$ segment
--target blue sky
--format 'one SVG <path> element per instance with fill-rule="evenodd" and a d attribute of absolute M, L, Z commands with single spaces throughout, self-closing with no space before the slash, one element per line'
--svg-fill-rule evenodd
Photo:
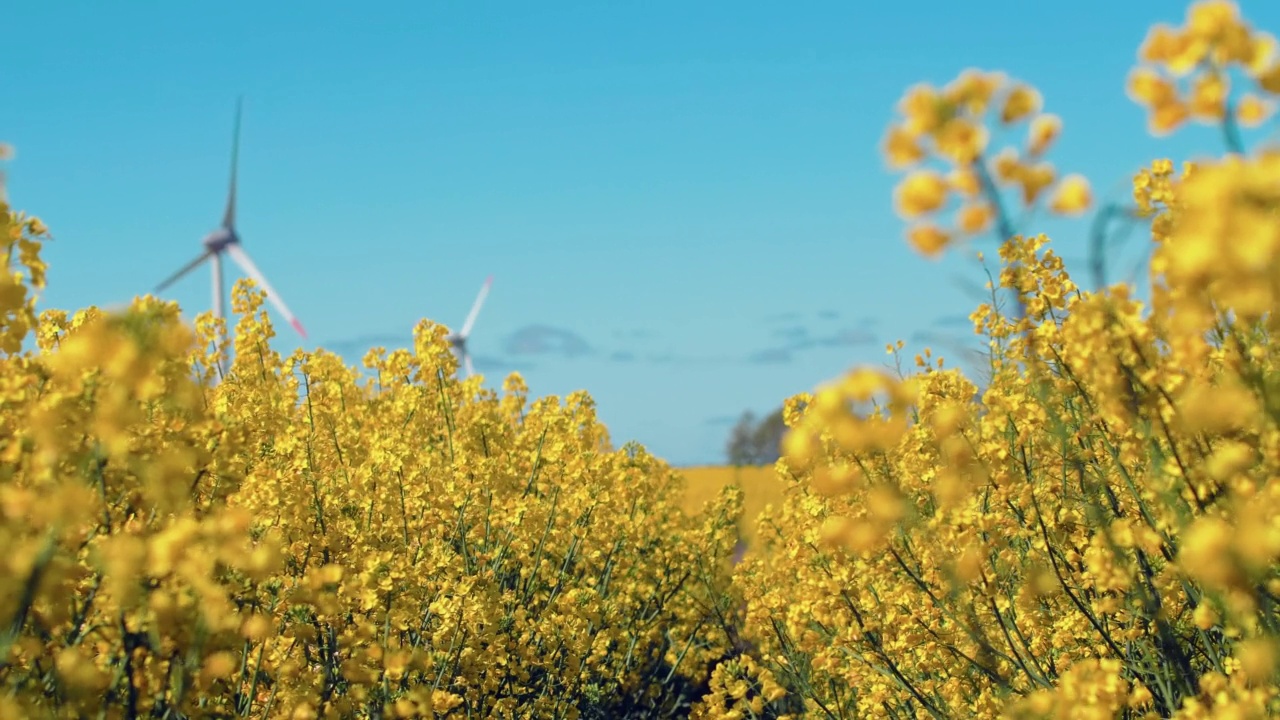
<path fill-rule="evenodd" d="M 356 363 L 369 345 L 404 346 L 421 316 L 458 327 L 487 274 L 496 280 L 469 344 L 490 386 L 518 369 L 537 396 L 589 390 L 617 445 L 634 438 L 677 465 L 719 461 L 732 419 L 747 408 L 762 413 L 855 365 L 885 363 L 884 344 L 902 338 L 918 349 L 929 331 L 973 341 L 957 320 L 977 303 L 959 281 L 982 282 L 980 272 L 964 260 L 925 261 L 907 248 L 890 199 L 895 176 L 884 166 L 878 145 L 902 92 L 916 82 L 946 83 L 967 66 L 1002 70 L 1041 88 L 1048 109 L 1064 117 L 1065 134 L 1052 157 L 1062 170 L 1085 172 L 1099 191 L 1127 193 L 1127 177 L 1153 157 L 1184 158 L 1222 148 L 1215 132 L 1196 128 L 1162 140 L 1147 136 L 1143 111 L 1124 97 L 1124 79 L 1151 22 L 1181 23 L 1186 5 L 1162 1 L 844 3 L 840 2 L 588 2 L 350 3 L 61 3 L 14 0 L 2 15 L 10 37 L 0 48 L 7 100 L 0 114 L 0 138 L 18 149 L 7 169 L 11 201 L 51 225 L 51 287 L 41 305 L 68 308 L 124 302 L 148 290 L 199 252 L 199 241 L 222 218 L 234 100 L 245 94 L 238 219 L 244 246 L 308 328 L 304 342 L 277 317 L 279 349 L 330 347 Z M 191 315 L 209 308 L 209 276 L 203 268 L 164 293 Z M 1041 224 L 1067 259 L 1084 258 L 1084 222 Z M 1280 3 L 1241 2 L 1254 25 L 1280 32 Z"/>

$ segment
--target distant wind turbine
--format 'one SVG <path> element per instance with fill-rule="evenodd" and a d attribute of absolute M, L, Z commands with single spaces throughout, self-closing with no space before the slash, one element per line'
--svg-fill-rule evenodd
<path fill-rule="evenodd" d="M 157 286 L 154 291 L 157 295 L 208 259 L 211 263 L 213 284 L 213 304 L 215 317 L 224 318 L 224 291 L 222 267 L 222 257 L 224 253 L 247 273 L 267 295 L 267 297 L 302 337 L 306 338 L 306 333 L 302 325 L 285 304 L 280 295 L 275 291 L 244 249 L 235 227 L 237 174 L 242 99 L 237 102 L 233 139 L 230 187 L 222 225 L 208 234 L 203 240 L 204 251 L 195 259 Z"/>
<path fill-rule="evenodd" d="M 12 146 L 6 143 L 0 142 L 0 161 L 5 161 L 12 160 L 14 156 L 14 151 Z M 0 170 L 0 202 L 8 203 L 7 186 L 6 182 L 7 178 L 4 170 Z"/>
<path fill-rule="evenodd" d="M 455 351 L 464 367 L 468 377 L 475 375 L 471 357 L 466 348 L 466 342 L 469 337 L 482 305 L 492 285 L 493 277 L 489 276 L 484 283 L 462 327 L 458 332 L 449 334 L 445 337 Z"/>

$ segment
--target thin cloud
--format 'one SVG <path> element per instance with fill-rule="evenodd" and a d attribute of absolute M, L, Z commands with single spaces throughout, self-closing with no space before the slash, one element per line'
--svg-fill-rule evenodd
<path fill-rule="evenodd" d="M 839 319 L 840 315 L 839 311 L 830 309 L 826 309 L 818 312 L 818 318 L 822 320 L 831 321 Z"/>
<path fill-rule="evenodd" d="M 868 345 L 874 343 L 876 339 L 873 334 L 861 328 L 844 328 L 833 334 L 814 339 L 815 344 L 822 347 L 848 347 Z"/>
<path fill-rule="evenodd" d="M 616 349 L 604 357 L 607 361 L 619 363 L 634 363 L 665 366 L 680 365 L 701 365 L 730 364 L 741 361 L 736 358 L 724 355 L 712 356 L 705 356 L 681 354 L 670 351 L 656 351 L 645 352 L 623 349 Z"/>
<path fill-rule="evenodd" d="M 472 361 L 476 371 L 489 375 L 505 374 L 513 371 L 522 372 L 533 369 L 537 366 L 532 363 L 488 355 L 472 355 Z"/>
<path fill-rule="evenodd" d="M 973 323 L 968 315 L 954 314 L 950 314 L 937 317 L 932 321 L 931 326 L 937 328 L 967 328 L 971 330 Z"/>
<path fill-rule="evenodd" d="M 729 364 L 735 362 L 735 358 L 725 355 L 708 356 L 688 355 L 666 352 L 648 356 L 646 360 L 654 364 L 703 365 Z"/>
<path fill-rule="evenodd" d="M 593 350 L 589 343 L 579 335 L 568 329 L 545 325 L 529 325 L 514 331 L 504 340 L 503 347 L 506 354 L 512 356 L 549 356 L 578 357 L 592 354 Z"/>
<path fill-rule="evenodd" d="M 802 328 L 792 330 L 788 335 L 790 341 L 784 344 L 785 349 L 796 351 L 818 348 L 830 348 L 853 347 L 868 345 L 876 342 L 876 336 L 870 332 L 860 327 L 847 327 L 822 335 L 815 335 Z"/>
<path fill-rule="evenodd" d="M 800 343 L 806 341 L 810 338 L 810 333 L 809 329 L 801 325 L 788 325 L 774 330 L 771 334 L 772 337 L 779 338 L 789 343 Z"/>
<path fill-rule="evenodd" d="M 792 351 L 787 348 L 770 348 L 752 353 L 746 360 L 752 364 L 766 364 L 771 365 L 788 364 L 794 361 L 794 357 Z"/>
<path fill-rule="evenodd" d="M 770 336 L 782 341 L 780 345 L 756 351 L 747 356 L 746 362 L 752 364 L 786 364 L 794 361 L 797 353 L 818 348 L 831 349 L 863 346 L 876 343 L 876 336 L 865 328 L 869 324 L 865 319 L 857 325 L 822 334 L 815 334 L 813 330 L 802 325 L 796 324 L 774 329 Z"/>

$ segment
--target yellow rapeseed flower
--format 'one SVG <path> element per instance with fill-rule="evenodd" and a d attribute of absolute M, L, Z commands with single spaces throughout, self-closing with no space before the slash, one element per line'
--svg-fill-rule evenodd
<path fill-rule="evenodd" d="M 1073 174 L 1065 177 L 1059 182 L 1056 190 L 1049 204 L 1050 209 L 1056 213 L 1067 215 L 1079 215 L 1089 208 L 1092 202 L 1092 196 L 1090 186 L 1086 178 L 1078 174 Z"/>
<path fill-rule="evenodd" d="M 1004 148 L 992 158 L 992 163 L 996 180 L 1002 183 L 1009 183 L 1014 182 L 1023 174 L 1025 167 L 1021 162 L 1017 151 L 1012 148 Z"/>
<path fill-rule="evenodd" d="M 923 83 L 910 88 L 898 105 L 899 112 L 905 117 L 904 126 L 905 130 L 914 136 L 932 132 L 940 126 L 944 119 L 940 111 L 942 101 L 936 89 Z"/>
<path fill-rule="evenodd" d="M 1277 661 L 1280 657 L 1280 651 L 1277 650 L 1276 639 L 1271 637 L 1259 637 L 1242 641 L 1236 650 L 1235 654 L 1246 677 L 1253 683 L 1262 684 L 1267 683 L 1273 680 L 1277 669 Z"/>
<path fill-rule="evenodd" d="M 1172 100 L 1152 107 L 1149 115 L 1148 128 L 1153 135 L 1162 136 L 1169 134 L 1185 123 L 1191 116 L 1191 110 L 1189 106 L 1180 100 Z"/>
<path fill-rule="evenodd" d="M 985 231 L 991 227 L 994 219 L 994 209 L 986 202 L 966 203 L 959 211 L 957 218 L 957 225 L 961 232 L 969 234 L 977 234 Z"/>
<path fill-rule="evenodd" d="M 1242 127 L 1256 127 L 1262 124 L 1272 117 L 1276 109 L 1276 103 L 1252 94 L 1247 93 L 1242 95 L 1235 105 L 1236 120 Z"/>
<path fill-rule="evenodd" d="M 1179 96 L 1176 86 L 1157 71 L 1151 68 L 1139 67 L 1130 74 L 1126 90 L 1130 98 L 1150 109 L 1160 107 L 1174 103 L 1178 100 Z"/>
<path fill-rule="evenodd" d="M 1015 123 L 1031 115 L 1040 112 L 1042 104 L 1042 98 L 1039 92 L 1033 87 L 1023 84 L 1018 84 L 1011 89 L 1006 96 L 1000 112 L 1000 119 L 1002 123 L 1007 124 Z"/>
<path fill-rule="evenodd" d="M 1249 45 L 1244 62 L 1247 72 L 1255 76 L 1269 67 L 1276 58 L 1278 46 L 1276 37 L 1270 33 L 1262 32 L 1253 32 L 1249 38 Z"/>
<path fill-rule="evenodd" d="M 1229 80 L 1224 73 L 1216 72 L 1207 72 L 1198 75 L 1193 81 L 1188 105 L 1189 111 L 1192 117 L 1205 121 L 1219 121 L 1225 116 L 1227 99 L 1230 88 Z"/>
<path fill-rule="evenodd" d="M 1022 200 L 1025 205 L 1030 206 L 1038 200 L 1046 189 L 1052 186 L 1057 178 L 1057 172 L 1051 164 L 1042 162 L 1034 165 L 1019 167 L 1015 180 L 1022 189 Z"/>
<path fill-rule="evenodd" d="M 1239 586 L 1243 579 L 1232 553 L 1232 542 L 1234 534 L 1229 523 L 1221 518 L 1200 517 L 1183 533 L 1183 543 L 1179 552 L 1180 565 L 1189 576 L 1206 583 L 1217 591 Z"/>
<path fill-rule="evenodd" d="M 945 122 L 936 134 L 935 143 L 939 154 L 960 166 L 971 164 L 985 151 L 988 139 L 988 133 L 985 127 L 966 118 L 956 117 Z"/>
<path fill-rule="evenodd" d="M 204 673 L 210 679 L 224 679 L 228 678 L 236 671 L 238 664 L 235 656 L 231 652 L 222 651 L 213 654 L 207 657 L 204 663 Z"/>
<path fill-rule="evenodd" d="M 938 226 L 930 224 L 920 224 L 908 229 L 908 239 L 912 247 L 926 257 L 938 257 L 952 241 L 952 236 Z"/>
<path fill-rule="evenodd" d="M 1189 7 L 1186 20 L 1187 31 L 1192 35 L 1210 42 L 1221 40 L 1230 29 L 1239 23 L 1239 11 L 1237 5 L 1230 0 L 1200 0 Z"/>
<path fill-rule="evenodd" d="M 946 203 L 948 188 L 945 178 L 938 172 L 926 169 L 913 172 L 901 181 L 895 191 L 895 200 L 898 211 L 904 218 L 913 219 L 937 211 Z"/>
<path fill-rule="evenodd" d="M 914 134 L 902 126 L 893 126 L 889 129 L 883 144 L 883 150 L 891 169 L 903 169 L 911 167 L 924 159 L 927 155 L 920 143 L 918 135 Z"/>
<path fill-rule="evenodd" d="M 1060 135 L 1062 128 L 1062 121 L 1057 115 L 1049 114 L 1042 114 L 1035 117 L 1030 124 L 1028 132 L 1028 154 L 1032 157 L 1037 157 L 1043 154 Z"/>
<path fill-rule="evenodd" d="M 1272 94 L 1280 94 L 1280 63 L 1274 63 L 1259 71 L 1255 74 L 1254 78 L 1260 88 L 1265 91 Z"/>
<path fill-rule="evenodd" d="M 1147 63 L 1158 64 L 1167 62 L 1176 56 L 1185 43 L 1184 37 L 1177 29 L 1166 23 L 1157 23 L 1150 28 L 1146 37 L 1139 47 L 1139 59 Z"/>
<path fill-rule="evenodd" d="M 943 94 L 950 103 L 961 106 L 971 115 L 978 116 L 985 112 L 993 96 L 1005 81 L 1003 74 L 986 72 L 971 68 L 961 72 L 958 77 L 944 88 Z"/>

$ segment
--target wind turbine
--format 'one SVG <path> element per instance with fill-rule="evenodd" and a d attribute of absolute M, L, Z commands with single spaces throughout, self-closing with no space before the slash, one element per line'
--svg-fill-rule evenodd
<path fill-rule="evenodd" d="M 6 143 L 0 142 L 0 161 L 5 161 L 12 160 L 14 156 L 14 151 L 12 146 Z M 6 182 L 7 178 L 4 170 L 0 169 L 0 202 L 8 203 L 7 186 Z"/>
<path fill-rule="evenodd" d="M 490 275 L 484 283 L 462 327 L 458 332 L 449 334 L 445 337 L 457 354 L 465 369 L 468 377 L 474 374 L 474 369 L 472 364 L 471 357 L 466 348 L 466 342 L 470 334 L 483 303 L 486 298 L 492 284 L 493 279 Z"/>
<path fill-rule="evenodd" d="M 213 286 L 212 291 L 215 318 L 223 318 L 224 312 L 223 253 L 228 256 L 266 292 L 267 297 L 302 337 L 306 339 L 306 331 L 243 248 L 235 226 L 238 155 L 242 98 L 237 102 L 232 151 L 230 187 L 222 225 L 206 235 L 202 242 L 204 249 L 199 256 L 158 285 L 154 292 L 158 294 L 207 260 L 211 262 Z"/>

